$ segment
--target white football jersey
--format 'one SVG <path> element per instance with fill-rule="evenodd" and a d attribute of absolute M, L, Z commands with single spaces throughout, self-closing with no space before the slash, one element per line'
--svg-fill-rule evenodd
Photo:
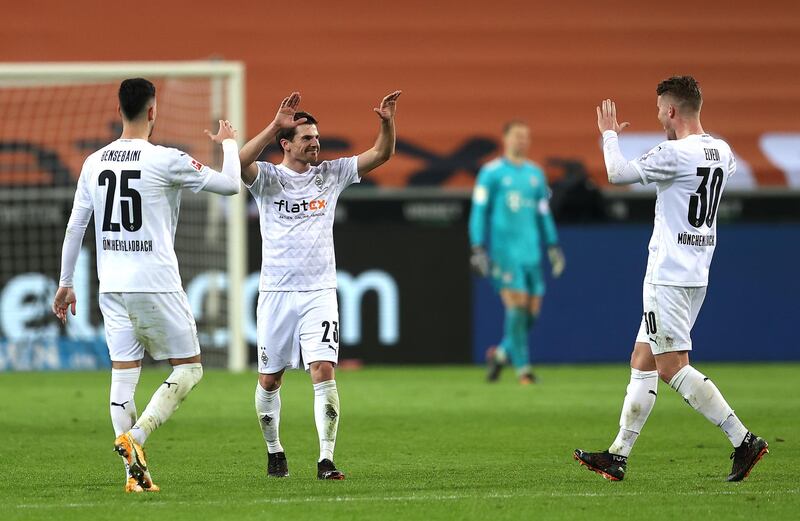
<path fill-rule="evenodd" d="M 155 145 L 143 139 L 118 139 L 89 156 L 84 163 L 78 183 L 74 201 L 74 207 L 93 210 L 94 214 L 99 292 L 168 292 L 181 291 L 182 287 L 174 245 L 174 236 L 178 219 L 182 187 L 198 192 L 204 187 L 213 171 L 179 150 Z"/>
<path fill-rule="evenodd" d="M 708 135 L 689 135 L 682 139 L 665 141 L 640 158 L 631 162 L 638 171 L 644 184 L 655 183 L 657 188 L 654 228 L 649 245 L 649 253 L 645 283 L 691 287 L 707 286 L 709 270 L 717 240 L 717 219 L 721 196 L 730 175 L 734 174 L 736 167 L 734 155 L 726 142 Z"/>
<path fill-rule="evenodd" d="M 334 215 L 338 198 L 342 191 L 351 184 L 360 182 L 357 167 L 357 156 L 328 161 L 324 161 L 302 173 L 295 172 L 284 166 L 265 162 L 257 162 L 258 174 L 252 185 L 248 187 L 258 205 L 262 240 L 262 263 L 259 287 L 261 291 L 308 291 L 333 288 L 337 287 L 333 238 Z"/>

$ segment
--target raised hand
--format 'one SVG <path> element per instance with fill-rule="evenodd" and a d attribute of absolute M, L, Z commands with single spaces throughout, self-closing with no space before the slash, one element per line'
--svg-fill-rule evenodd
<path fill-rule="evenodd" d="M 208 130 L 204 130 L 204 132 L 210 139 L 216 143 L 220 144 L 226 139 L 236 139 L 238 132 L 237 130 L 233 128 L 229 121 L 225 120 L 219 120 L 219 129 L 217 133 L 213 134 Z"/>
<path fill-rule="evenodd" d="M 76 297 L 72 287 L 59 287 L 55 296 L 52 308 L 53 313 L 57 316 L 62 323 L 65 324 L 67 319 L 67 311 L 71 310 L 72 315 L 76 316 Z"/>
<path fill-rule="evenodd" d="M 620 124 L 617 121 L 617 116 L 615 103 L 610 98 L 602 101 L 601 106 L 596 107 L 598 122 L 598 127 L 601 133 L 607 130 L 612 130 L 618 133 L 622 132 L 622 131 L 631 124 L 627 122 Z"/>
<path fill-rule="evenodd" d="M 384 97 L 379 108 L 372 109 L 379 115 L 382 120 L 387 121 L 394 118 L 396 110 L 396 102 L 402 92 L 398 90 Z"/>
<path fill-rule="evenodd" d="M 279 128 L 293 128 L 299 125 L 306 123 L 307 118 L 300 118 L 296 120 L 294 118 L 300 103 L 301 97 L 299 92 L 292 92 L 290 96 L 284 98 L 274 119 L 274 124 Z"/>

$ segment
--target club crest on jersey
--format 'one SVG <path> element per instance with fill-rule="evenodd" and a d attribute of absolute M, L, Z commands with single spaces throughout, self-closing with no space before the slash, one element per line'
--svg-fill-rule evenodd
<path fill-rule="evenodd" d="M 196 170 L 199 172 L 204 168 L 204 165 L 198 161 L 192 158 L 191 162 L 191 166 Z"/>
<path fill-rule="evenodd" d="M 265 365 L 268 363 L 269 359 L 266 353 L 266 346 L 260 346 L 261 353 L 260 358 L 262 364 Z"/>
<path fill-rule="evenodd" d="M 324 185 L 324 181 L 322 175 L 320 174 L 316 174 L 315 177 L 314 181 L 315 185 L 320 191 L 322 190 Z"/>

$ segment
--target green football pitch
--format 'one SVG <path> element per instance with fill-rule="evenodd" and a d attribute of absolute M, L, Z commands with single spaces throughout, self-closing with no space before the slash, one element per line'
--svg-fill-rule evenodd
<path fill-rule="evenodd" d="M 613 439 L 629 373 L 625 365 L 541 367 L 539 385 L 520 388 L 507 373 L 499 384 L 486 385 L 480 367 L 431 367 L 369 368 L 337 374 L 342 406 L 336 462 L 347 475 L 345 482 L 319 482 L 315 476 L 317 440 L 313 418 L 313 392 L 307 376 L 299 371 L 287 375 L 282 392 L 281 438 L 287 453 L 291 478 L 279 480 L 266 478 L 264 445 L 253 408 L 254 377 L 211 370 L 170 421 L 148 439 L 149 464 L 162 493 L 124 494 L 122 465 L 112 449 L 113 435 L 108 414 L 107 390 L 110 377 L 107 372 L 0 374 L 0 519 L 206 520 L 389 519 L 705 519 L 799 519 L 800 502 L 800 364 L 696 364 L 700 370 L 711 376 L 746 424 L 770 443 L 770 452 L 743 483 L 726 483 L 731 449 L 727 439 L 662 382 L 656 406 L 630 459 L 625 482 L 609 482 L 577 465 L 571 455 L 574 448 L 604 449 Z M 137 390 L 137 404 L 140 411 L 169 370 L 148 367 Z"/>

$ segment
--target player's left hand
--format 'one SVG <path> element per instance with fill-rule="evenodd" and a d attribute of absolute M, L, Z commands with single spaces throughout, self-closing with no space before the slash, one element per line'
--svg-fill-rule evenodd
<path fill-rule="evenodd" d="M 394 118 L 396 110 L 396 102 L 403 91 L 398 90 L 384 97 L 379 108 L 372 109 L 379 115 L 382 120 L 387 121 L 391 120 Z"/>
<path fill-rule="evenodd" d="M 563 252 L 559 246 L 553 245 L 548 248 L 548 256 L 550 261 L 552 274 L 553 278 L 558 278 L 563 273 L 565 266 L 565 258 Z"/>
<path fill-rule="evenodd" d="M 67 319 L 67 312 L 69 308 L 74 317 L 76 314 L 76 296 L 72 287 L 59 287 L 55 296 L 52 308 L 53 313 L 57 316 L 62 323 L 65 324 Z"/>
<path fill-rule="evenodd" d="M 204 132 L 210 139 L 216 143 L 220 144 L 226 139 L 236 139 L 238 132 L 231 124 L 228 120 L 219 120 L 219 129 L 217 133 L 213 134 L 208 130 L 204 130 Z"/>
<path fill-rule="evenodd" d="M 473 271 L 478 275 L 482 277 L 488 277 L 491 267 L 491 262 L 487 252 L 482 246 L 473 246 L 470 258 L 470 264 Z"/>
<path fill-rule="evenodd" d="M 629 126 L 629 122 L 618 123 L 615 103 L 610 98 L 602 101 L 601 106 L 596 107 L 598 122 L 598 127 L 601 134 L 607 130 L 612 130 L 619 133 Z"/>

